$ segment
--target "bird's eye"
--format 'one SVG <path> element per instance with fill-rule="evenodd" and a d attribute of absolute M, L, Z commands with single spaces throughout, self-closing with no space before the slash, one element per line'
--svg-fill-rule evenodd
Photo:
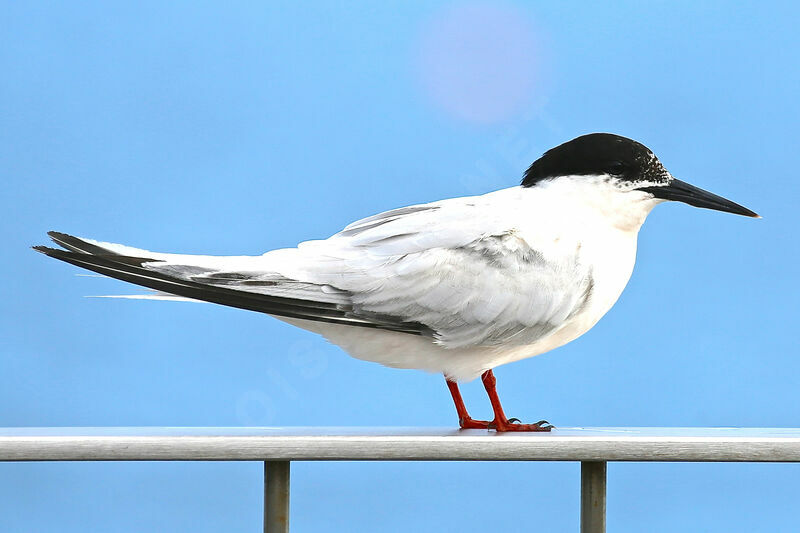
<path fill-rule="evenodd" d="M 626 165 L 620 161 L 616 161 L 609 164 L 607 170 L 609 174 L 616 175 L 621 175 L 625 173 L 626 169 Z"/>

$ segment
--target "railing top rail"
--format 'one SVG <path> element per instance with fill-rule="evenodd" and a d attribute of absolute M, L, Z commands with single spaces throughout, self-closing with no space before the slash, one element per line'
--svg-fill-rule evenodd
<path fill-rule="evenodd" d="M 230 461 L 297 460 L 478 460 L 645 461 L 800 462 L 800 428 L 647 428 L 625 427 L 591 428 L 558 428 L 549 433 L 498 433 L 482 430 L 456 430 L 449 428 L 210 427 L 114 427 L 92 428 L 49 427 L 45 428 L 0 428 L 0 461 L 226 460 Z"/>

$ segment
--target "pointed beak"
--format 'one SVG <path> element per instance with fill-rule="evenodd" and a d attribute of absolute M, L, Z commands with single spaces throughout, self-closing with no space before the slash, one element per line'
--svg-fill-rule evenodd
<path fill-rule="evenodd" d="M 664 186 L 649 187 L 640 189 L 644 191 L 649 192 L 657 198 L 666 200 L 679 201 L 693 206 L 727 212 L 750 217 L 761 218 L 758 214 L 740 205 L 722 197 L 677 179 L 673 179 L 668 185 Z"/>

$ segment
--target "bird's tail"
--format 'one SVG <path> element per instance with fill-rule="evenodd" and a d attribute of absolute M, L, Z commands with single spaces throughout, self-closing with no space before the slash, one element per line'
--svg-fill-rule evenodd
<path fill-rule="evenodd" d="M 232 271 L 219 267 L 232 259 L 238 260 L 237 264 L 263 262 L 263 257 L 237 258 L 223 258 L 207 256 L 186 256 L 156 253 L 116 244 L 99 242 L 52 231 L 47 234 L 61 249 L 35 245 L 33 249 L 48 256 L 100 274 L 158 291 L 151 299 L 170 299 L 179 298 L 204 301 L 283 317 L 391 330 L 419 334 L 419 324 L 399 324 L 393 320 L 383 320 L 379 317 L 371 317 L 367 320 L 355 314 L 349 302 L 330 301 L 336 295 L 324 294 L 320 288 L 318 298 L 298 298 L 279 295 L 274 293 L 308 295 L 310 290 L 301 290 L 309 285 L 294 280 L 270 278 L 264 279 L 264 272 Z M 302 286 L 294 290 L 286 287 Z"/>

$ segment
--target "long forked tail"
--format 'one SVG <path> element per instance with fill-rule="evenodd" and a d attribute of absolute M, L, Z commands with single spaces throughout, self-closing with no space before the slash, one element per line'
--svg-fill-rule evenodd
<path fill-rule="evenodd" d="M 110 246 L 105 248 L 103 243 L 95 243 L 63 233 L 51 231 L 47 235 L 63 249 L 35 245 L 33 249 L 48 256 L 100 274 L 169 294 L 277 316 L 365 327 L 370 327 L 414 334 L 423 334 L 424 326 L 415 323 L 399 322 L 393 317 L 360 317 L 355 314 L 351 305 L 279 296 L 249 290 L 235 289 L 237 278 L 225 278 L 191 275 L 176 275 L 169 271 L 160 271 L 155 267 L 164 260 L 156 258 L 125 255 L 117 252 Z M 123 247 L 116 247 L 123 250 L 136 250 Z M 264 282 L 265 286 L 275 282 Z M 163 254 L 152 254 L 157 257 Z"/>

